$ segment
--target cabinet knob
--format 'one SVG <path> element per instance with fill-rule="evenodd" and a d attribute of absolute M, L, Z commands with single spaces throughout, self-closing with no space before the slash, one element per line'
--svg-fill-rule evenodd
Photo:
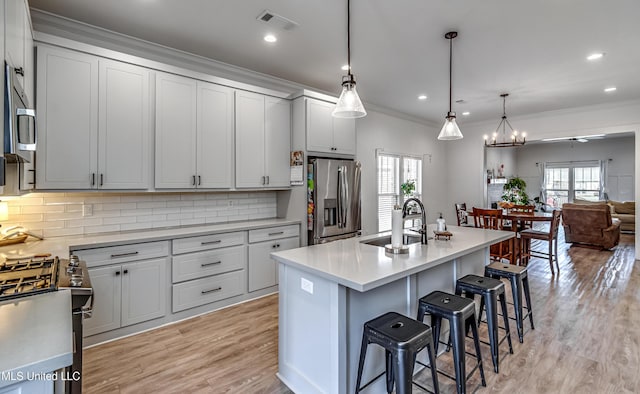
<path fill-rule="evenodd" d="M 24 68 L 22 67 L 18 67 L 20 68 L 15 68 L 15 73 L 19 75 L 24 76 Z"/>
<path fill-rule="evenodd" d="M 120 271 L 116 271 L 115 274 L 115 276 L 119 276 L 120 275 Z"/>
<path fill-rule="evenodd" d="M 128 274 L 128 270 L 126 268 L 123 272 L 123 274 Z"/>

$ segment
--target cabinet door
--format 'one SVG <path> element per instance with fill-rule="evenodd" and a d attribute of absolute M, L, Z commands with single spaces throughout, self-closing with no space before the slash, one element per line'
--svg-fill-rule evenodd
<path fill-rule="evenodd" d="M 265 121 L 265 103 L 263 95 L 241 91 L 236 91 L 236 115 L 235 119 L 236 127 L 236 188 L 251 187 L 263 187 L 265 183 L 264 159 L 265 143 L 264 129 Z"/>
<path fill-rule="evenodd" d="M 295 237 L 253 244 L 249 245 L 248 280 L 248 291 L 250 292 L 273 286 L 278 283 L 277 274 L 277 263 L 270 256 L 271 252 L 281 251 L 294 248 L 299 247 L 299 238 Z"/>
<path fill-rule="evenodd" d="M 156 74 L 156 133 L 155 188 L 195 188 L 196 164 L 196 104 L 197 96 L 195 80 L 184 77 L 161 73 Z"/>
<path fill-rule="evenodd" d="M 37 91 L 38 130 L 36 187 L 40 189 L 88 189 L 96 186 L 98 110 L 98 57 L 53 47 L 39 46 L 37 53 L 37 74 L 38 78 Z"/>
<path fill-rule="evenodd" d="M 333 118 L 333 133 L 334 153 L 354 155 L 356 154 L 356 134 L 355 119 Z"/>
<path fill-rule="evenodd" d="M 24 64 L 23 68 L 24 70 L 23 89 L 28 99 L 28 101 L 31 107 L 35 107 L 35 59 L 34 61 L 35 52 L 32 28 L 29 16 L 27 15 L 28 11 L 25 7 L 24 29 L 23 27 L 24 35 Z"/>
<path fill-rule="evenodd" d="M 231 188 L 233 171 L 234 93 L 233 89 L 218 85 L 198 81 L 198 94 L 197 101 L 198 105 L 197 124 L 197 188 Z"/>
<path fill-rule="evenodd" d="M 333 118 L 331 114 L 334 104 L 329 103 L 312 99 L 306 99 L 306 123 L 307 151 L 334 153 L 333 146 Z"/>
<path fill-rule="evenodd" d="M 102 189 L 146 189 L 149 185 L 150 115 L 149 70 L 124 63 L 100 59 L 99 64 L 99 117 L 98 140 L 98 187 Z"/>
<path fill-rule="evenodd" d="M 166 298 L 169 285 L 166 279 L 167 262 L 166 258 L 158 259 L 126 264 L 122 265 L 122 327 L 161 317 L 165 315 L 167 302 Z"/>
<path fill-rule="evenodd" d="M 265 166 L 267 178 L 266 187 L 286 187 L 290 186 L 290 157 L 291 135 L 291 103 L 287 100 L 270 97 L 265 97 Z"/>
<path fill-rule="evenodd" d="M 121 320 L 121 279 L 122 273 L 120 265 L 101 268 L 88 269 L 93 289 L 93 310 L 92 317 L 83 321 L 84 336 L 89 336 L 119 328 Z"/>
<path fill-rule="evenodd" d="M 4 20 L 5 38 L 5 58 L 8 64 L 15 68 L 22 68 L 24 65 L 24 27 L 25 19 L 27 18 L 25 4 L 24 0 L 5 0 L 5 16 Z M 18 75 L 18 79 L 21 85 L 24 87 L 23 76 Z"/>

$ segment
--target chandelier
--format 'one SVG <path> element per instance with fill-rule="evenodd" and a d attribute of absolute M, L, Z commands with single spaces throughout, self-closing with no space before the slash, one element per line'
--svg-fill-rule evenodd
<path fill-rule="evenodd" d="M 504 93 L 499 96 L 503 98 L 503 113 L 502 118 L 490 140 L 488 135 L 484 135 L 484 143 L 486 147 L 511 147 L 524 145 L 526 141 L 526 133 L 523 132 L 519 134 L 518 131 L 513 128 L 507 118 L 506 113 L 506 97 L 510 94 Z M 506 128 L 508 126 L 511 131 L 510 137 L 509 135 L 508 137 Z"/>

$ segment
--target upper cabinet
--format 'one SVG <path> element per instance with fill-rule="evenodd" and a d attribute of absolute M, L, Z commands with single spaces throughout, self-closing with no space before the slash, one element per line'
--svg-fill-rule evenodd
<path fill-rule="evenodd" d="M 275 188 L 288 187 L 290 183 L 289 179 L 290 173 L 289 159 L 291 142 L 291 105 L 289 101 L 254 93 L 242 91 L 236 91 L 236 188 Z"/>
<path fill-rule="evenodd" d="M 37 71 L 38 75 L 37 100 L 39 136 L 36 155 L 36 189 L 145 189 L 149 187 L 150 104 L 149 82 L 150 74 L 147 69 L 86 54 L 53 47 L 40 46 L 37 55 Z"/>
<path fill-rule="evenodd" d="M 234 110 L 233 89 L 172 74 L 158 73 L 156 81 L 156 188 L 207 188 L 211 189 L 232 187 L 233 115 Z"/>
<path fill-rule="evenodd" d="M 18 80 L 26 94 L 31 104 L 33 104 L 34 94 L 33 90 L 35 81 L 33 55 L 33 38 L 28 8 L 27 3 L 23 0 L 5 0 L 5 59 L 9 65 L 15 69 L 18 77 Z"/>
<path fill-rule="evenodd" d="M 336 118 L 331 115 L 335 104 L 310 98 L 305 98 L 306 132 L 306 145 L 307 151 L 314 152 L 349 155 L 356 155 L 356 142 L 355 119 L 348 119 Z"/>

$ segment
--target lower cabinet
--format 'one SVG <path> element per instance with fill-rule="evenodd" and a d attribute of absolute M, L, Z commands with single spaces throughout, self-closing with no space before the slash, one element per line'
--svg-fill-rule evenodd
<path fill-rule="evenodd" d="M 166 258 L 156 259 L 89 269 L 89 273 L 94 291 L 94 301 L 92 317 L 84 321 L 84 335 L 88 336 L 161 317 L 166 314 L 166 301 L 167 293 L 166 268 L 168 263 Z"/>
<path fill-rule="evenodd" d="M 285 227 L 262 230 L 254 230 L 250 231 L 250 242 L 253 239 L 261 239 L 270 234 L 272 239 L 267 241 L 251 243 L 249 247 L 248 274 L 248 291 L 251 292 L 277 285 L 278 283 L 278 267 L 276 262 L 270 257 L 270 253 L 299 247 L 299 237 L 279 238 L 291 234 L 290 229 Z M 296 224 L 296 234 L 298 232 Z"/>

